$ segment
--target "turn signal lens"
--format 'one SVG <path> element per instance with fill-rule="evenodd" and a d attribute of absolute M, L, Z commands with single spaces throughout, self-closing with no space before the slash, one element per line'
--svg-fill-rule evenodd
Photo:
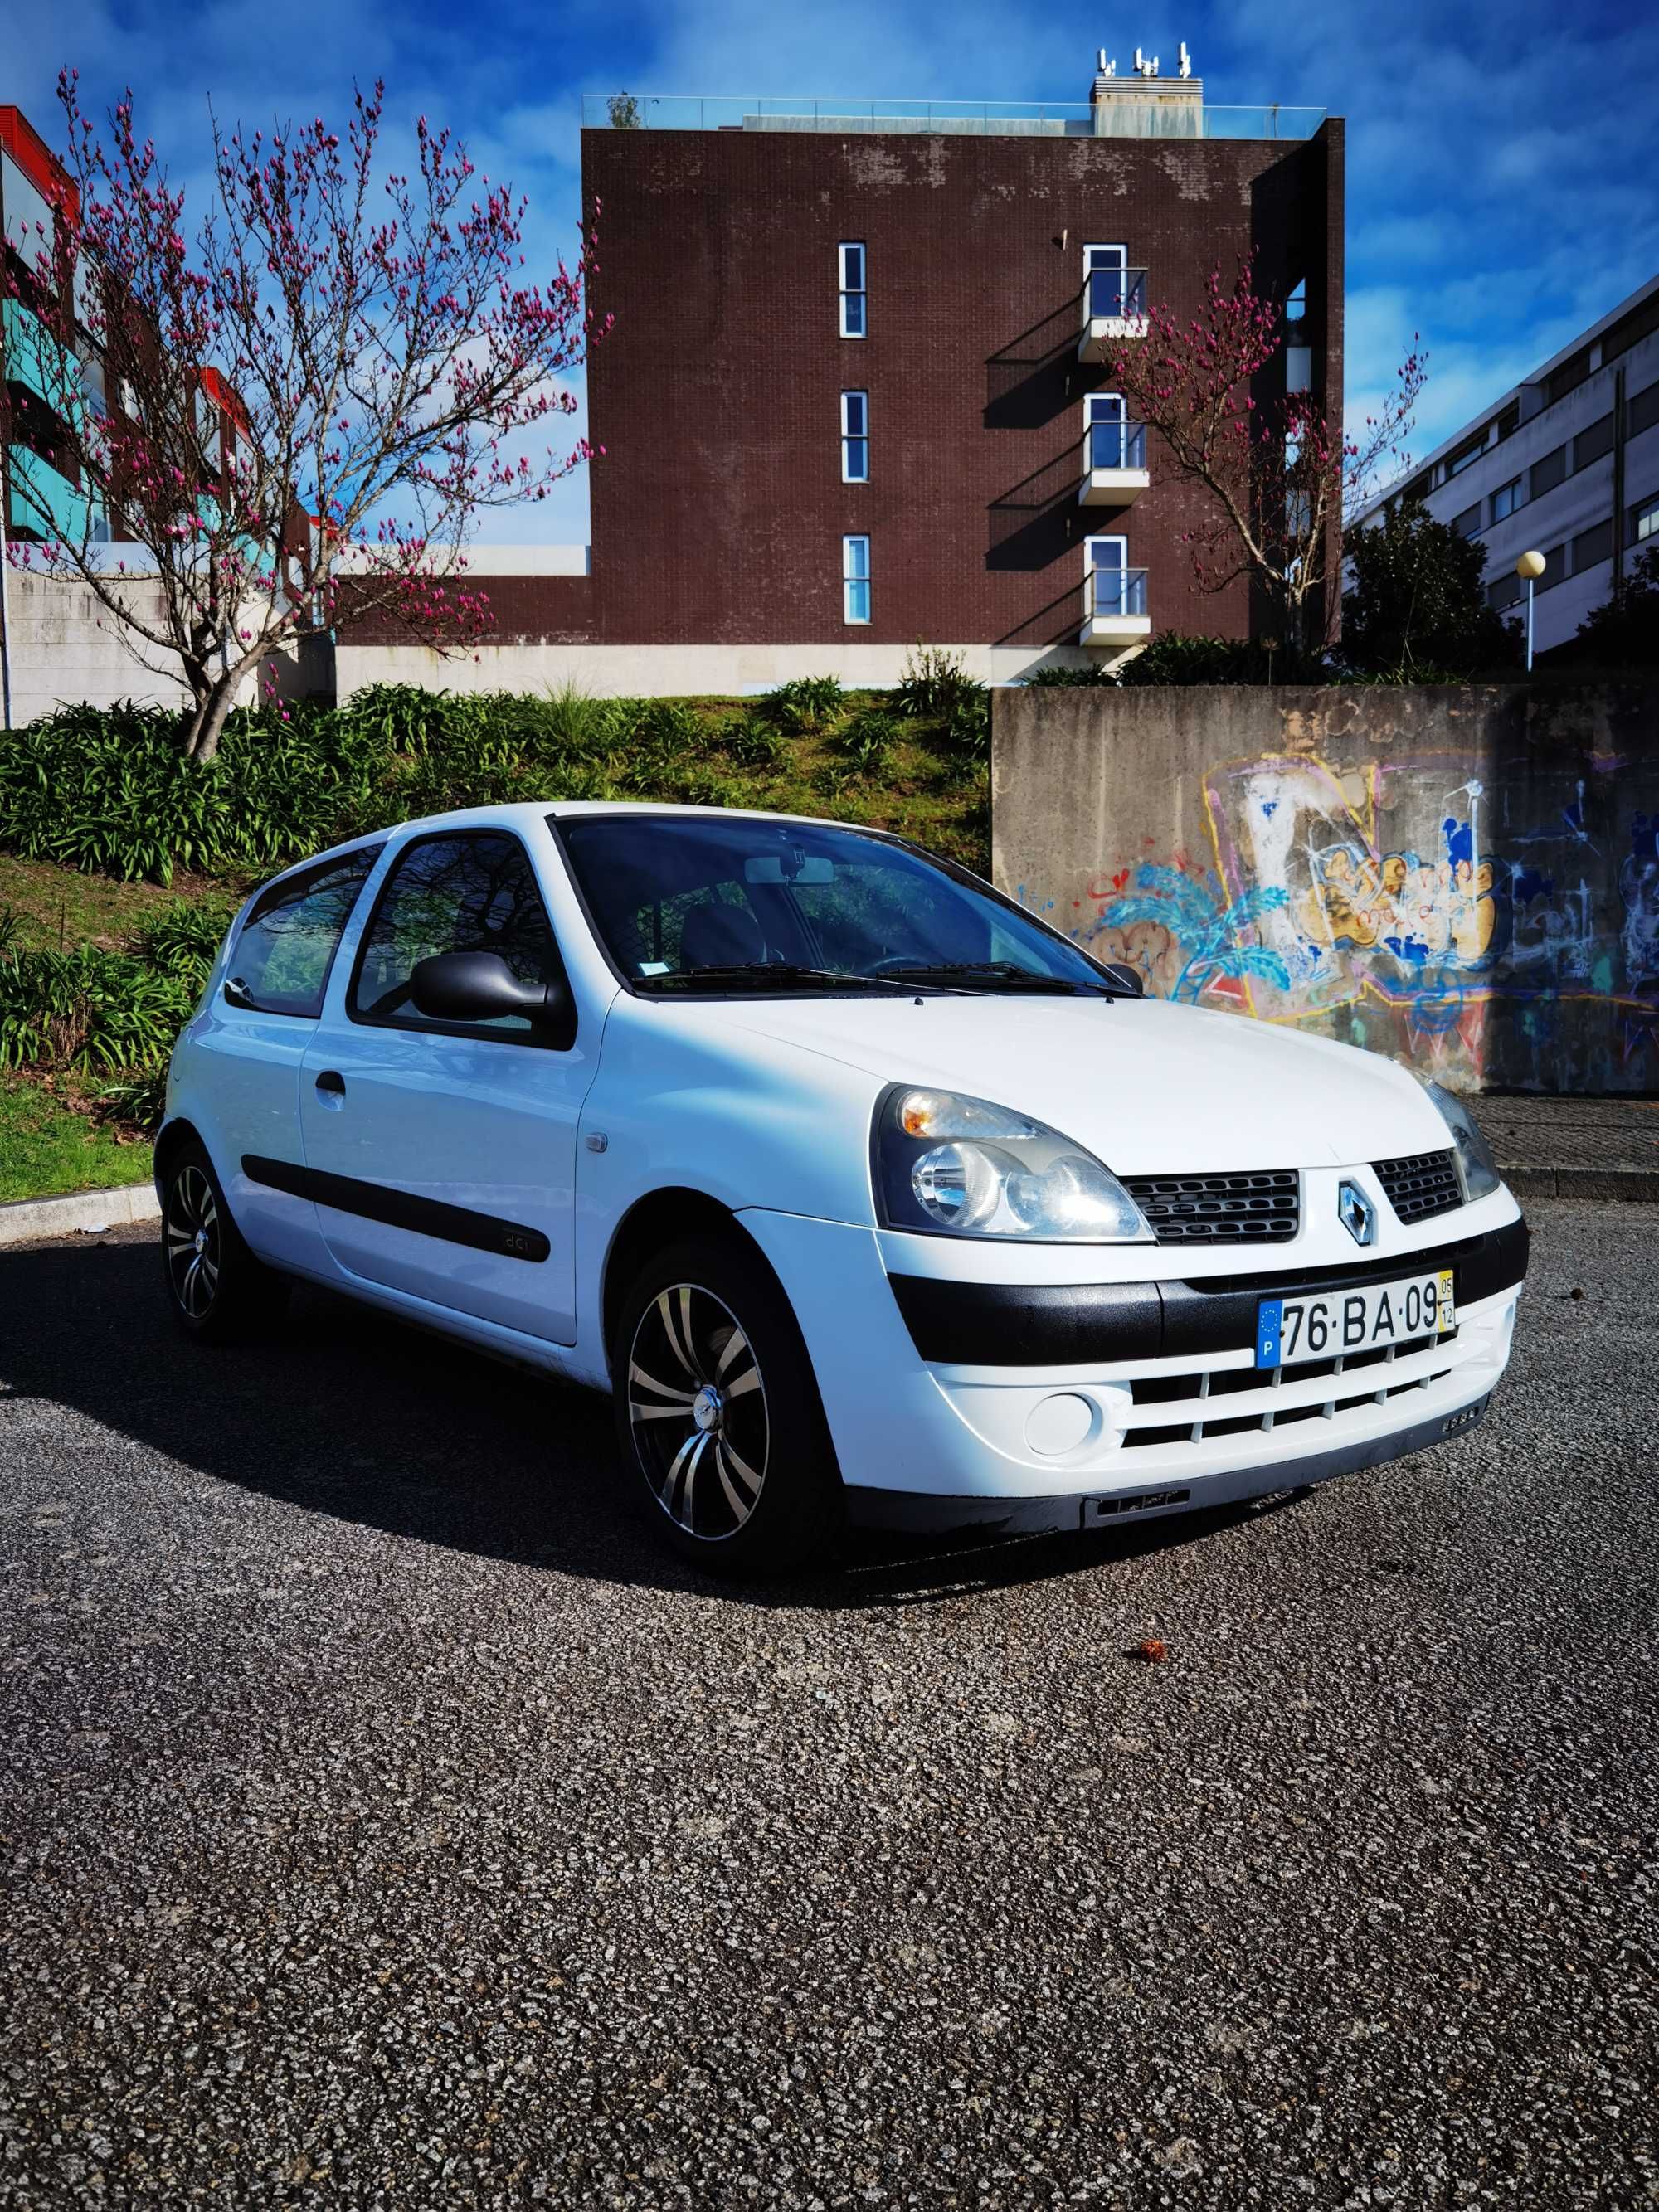
<path fill-rule="evenodd" d="M 898 1094 L 894 1109 L 895 1117 L 906 1136 L 934 1143 L 951 1139 L 975 1138 L 1006 1140 L 1031 1138 L 1042 1133 L 1042 1124 L 987 1103 L 954 1094 L 912 1089 Z"/>

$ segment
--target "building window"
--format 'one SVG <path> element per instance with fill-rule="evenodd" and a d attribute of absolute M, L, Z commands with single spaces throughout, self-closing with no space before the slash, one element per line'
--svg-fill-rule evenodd
<path fill-rule="evenodd" d="M 1656 381 L 1634 396 L 1627 404 L 1627 435 L 1633 437 L 1659 422 L 1659 381 Z"/>
<path fill-rule="evenodd" d="M 868 397 L 866 392 L 852 391 L 841 394 L 842 477 L 845 483 L 865 483 L 869 477 Z"/>
<path fill-rule="evenodd" d="M 1632 538 L 1638 543 L 1651 538 L 1659 538 L 1659 495 L 1632 510 Z"/>
<path fill-rule="evenodd" d="M 1536 589 L 1540 592 L 1551 588 L 1565 580 L 1568 573 L 1567 563 L 1568 546 L 1565 541 L 1545 552 L 1545 572 L 1537 582 Z"/>
<path fill-rule="evenodd" d="M 1491 496 L 1491 517 L 1494 524 L 1512 515 L 1524 504 L 1523 478 L 1518 477 L 1498 489 Z"/>
<path fill-rule="evenodd" d="M 866 304 L 866 246 L 861 242 L 842 242 L 839 248 L 840 333 L 842 337 L 863 338 L 867 333 Z"/>
<path fill-rule="evenodd" d="M 870 541 L 866 535 L 850 535 L 843 537 L 843 620 L 849 624 L 868 624 L 871 621 Z"/>
<path fill-rule="evenodd" d="M 1146 314 L 1145 271 L 1127 268 L 1127 246 L 1121 244 L 1087 244 L 1083 250 L 1087 316 L 1091 319 L 1121 319 Z"/>
<path fill-rule="evenodd" d="M 80 356 L 81 380 L 83 393 L 93 413 L 100 417 L 107 413 L 106 380 L 104 363 L 97 353 L 88 349 L 82 351 Z"/>
<path fill-rule="evenodd" d="M 1573 441 L 1574 469 L 1581 469 L 1611 452 L 1613 441 L 1613 416 L 1610 412 L 1578 434 Z"/>
<path fill-rule="evenodd" d="M 1085 466 L 1091 471 L 1145 468 L 1145 426 L 1127 422 L 1125 400 L 1118 393 L 1104 392 L 1087 395 L 1085 401 L 1087 453 Z"/>
<path fill-rule="evenodd" d="M 1454 477 L 1480 458 L 1486 445 L 1486 434 L 1484 429 L 1476 440 L 1449 457 L 1445 465 L 1447 480 Z"/>
<path fill-rule="evenodd" d="M 1529 472 L 1530 496 L 1534 501 L 1565 480 L 1566 473 L 1566 449 L 1564 444 L 1533 464 Z"/>
<path fill-rule="evenodd" d="M 1481 527 L 1481 505 L 1477 501 L 1454 517 L 1449 526 L 1455 532 L 1464 538 L 1472 538 Z"/>
<path fill-rule="evenodd" d="M 1613 547 L 1613 520 L 1609 518 L 1576 535 L 1572 542 L 1572 569 L 1576 575 L 1611 559 Z"/>
<path fill-rule="evenodd" d="M 1285 317 L 1287 324 L 1297 324 L 1304 320 L 1306 314 L 1306 287 L 1305 279 L 1297 282 L 1289 293 L 1285 304 Z"/>
<path fill-rule="evenodd" d="M 1487 605 L 1495 611 L 1503 611 L 1516 604 L 1521 599 L 1522 587 L 1521 579 L 1513 573 L 1500 578 L 1486 588 Z"/>
<path fill-rule="evenodd" d="M 1285 347 L 1286 376 L 1286 390 L 1291 393 L 1305 392 L 1312 387 L 1312 348 L 1307 344 L 1291 343 Z"/>

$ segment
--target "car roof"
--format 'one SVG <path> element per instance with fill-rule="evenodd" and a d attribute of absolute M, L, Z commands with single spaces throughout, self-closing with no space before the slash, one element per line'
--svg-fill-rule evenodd
<path fill-rule="evenodd" d="M 285 878 L 372 845 L 378 846 L 396 836 L 478 826 L 527 827 L 556 817 L 561 819 L 621 813 L 683 815 L 701 819 L 761 820 L 811 825 L 882 836 L 888 834 L 871 826 L 770 810 L 709 807 L 702 805 L 651 800 L 554 800 L 511 802 L 465 808 L 398 822 L 361 834 L 294 863 L 260 881 L 251 898 Z"/>

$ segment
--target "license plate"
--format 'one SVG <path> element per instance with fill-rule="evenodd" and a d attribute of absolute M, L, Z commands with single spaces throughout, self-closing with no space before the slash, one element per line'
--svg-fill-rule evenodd
<path fill-rule="evenodd" d="M 1453 1270 L 1448 1268 L 1362 1288 L 1259 1300 L 1255 1366 L 1266 1370 L 1365 1352 L 1450 1331 L 1455 1325 Z"/>

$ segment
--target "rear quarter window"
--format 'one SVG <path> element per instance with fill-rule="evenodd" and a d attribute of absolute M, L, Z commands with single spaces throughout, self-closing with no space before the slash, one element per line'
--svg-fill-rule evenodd
<path fill-rule="evenodd" d="M 242 925 L 228 964 L 228 976 L 246 1004 L 259 1012 L 313 1018 L 320 1014 L 332 963 L 356 902 L 383 848 L 364 848 L 279 880 L 258 895 Z"/>

